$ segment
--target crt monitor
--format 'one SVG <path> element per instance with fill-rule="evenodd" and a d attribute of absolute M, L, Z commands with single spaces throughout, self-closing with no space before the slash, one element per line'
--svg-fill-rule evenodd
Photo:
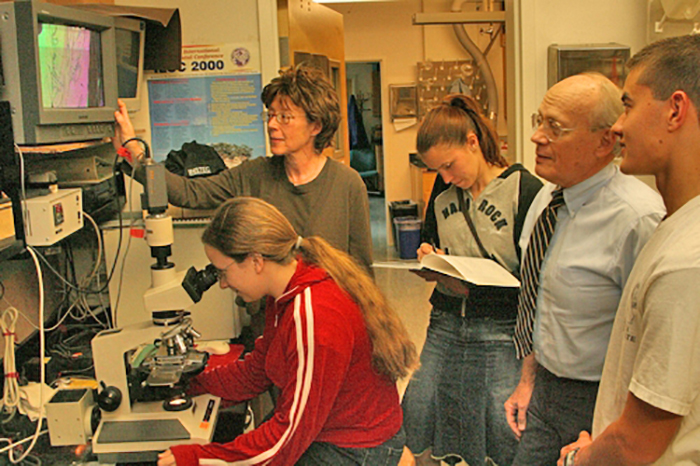
<path fill-rule="evenodd" d="M 113 18 L 87 11 L 30 0 L 19 0 L 14 2 L 0 3 L 0 48 L 4 86 L 0 87 L 0 99 L 11 103 L 15 142 L 26 145 L 47 144 L 98 139 L 112 134 L 113 111 L 116 107 L 117 89 L 115 26 Z"/>
<path fill-rule="evenodd" d="M 115 32 L 118 90 L 118 96 L 125 104 L 130 113 L 140 110 L 141 95 L 143 82 L 143 73 L 145 38 L 145 22 L 140 20 L 119 17 L 115 19 Z"/>
<path fill-rule="evenodd" d="M 14 148 L 10 106 L 9 102 L 0 101 L 0 260 L 11 257 L 21 252 L 24 248 L 24 233 L 21 204 L 21 176 L 19 160 Z"/>

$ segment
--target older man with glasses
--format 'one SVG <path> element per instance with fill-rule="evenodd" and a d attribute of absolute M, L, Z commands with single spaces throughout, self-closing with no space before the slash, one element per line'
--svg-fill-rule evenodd
<path fill-rule="evenodd" d="M 505 405 L 507 420 L 520 441 L 513 466 L 555 466 L 562 447 L 576 440 L 580 431 L 590 429 L 595 401 L 610 333 L 621 293 L 637 255 L 663 216 L 664 208 L 660 196 L 636 178 L 622 174 L 614 163 L 617 141 L 611 128 L 622 111 L 619 89 L 608 79 L 598 73 L 586 73 L 568 78 L 550 88 L 533 118 L 534 133 L 531 139 L 536 145 L 536 174 L 548 181 L 532 203 L 525 221 L 520 242 L 523 253 L 521 268 L 522 283 L 519 298 L 515 340 L 518 357 L 524 359 L 520 383 Z"/>

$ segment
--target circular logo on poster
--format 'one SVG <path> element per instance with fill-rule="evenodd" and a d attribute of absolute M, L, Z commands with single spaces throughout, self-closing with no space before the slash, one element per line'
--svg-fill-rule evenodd
<path fill-rule="evenodd" d="M 231 54 L 231 59 L 233 63 L 237 66 L 242 67 L 248 64 L 250 57 L 250 53 L 247 48 L 240 47 L 233 50 Z"/>

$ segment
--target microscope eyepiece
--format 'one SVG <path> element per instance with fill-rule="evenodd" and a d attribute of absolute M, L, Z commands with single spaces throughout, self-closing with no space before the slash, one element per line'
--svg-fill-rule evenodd
<path fill-rule="evenodd" d="M 205 268 L 198 272 L 193 266 L 188 270 L 182 284 L 183 287 L 187 292 L 195 304 L 200 301 L 203 293 L 218 281 L 216 269 L 213 264 L 209 264 Z"/>

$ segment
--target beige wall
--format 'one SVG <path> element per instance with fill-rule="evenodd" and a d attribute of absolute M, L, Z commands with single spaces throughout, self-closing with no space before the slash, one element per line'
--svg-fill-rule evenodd
<path fill-rule="evenodd" d="M 552 43 L 565 44 L 602 43 L 615 42 L 630 46 L 633 54 L 646 44 L 646 3 L 638 0 L 588 0 L 584 2 L 549 0 L 526 0 L 521 2 L 515 2 L 519 12 L 521 30 L 516 35 L 515 39 L 520 42 L 521 64 L 518 72 L 520 99 L 522 105 L 520 145 L 523 149 L 519 155 L 526 166 L 531 169 L 534 165 L 534 146 L 529 140 L 531 132 L 529 115 L 536 111 L 547 88 L 547 47 Z"/>
<path fill-rule="evenodd" d="M 448 0 L 425 1 L 411 0 L 402 0 L 397 2 L 342 4 L 327 4 L 344 15 L 345 35 L 346 62 L 379 61 L 381 65 L 382 95 L 382 120 L 384 144 L 385 189 L 387 201 L 411 198 L 410 172 L 408 154 L 415 151 L 416 126 L 397 132 L 391 124 L 388 89 L 390 84 L 411 84 L 417 81 L 416 63 L 427 60 L 437 61 L 467 59 L 466 53 L 456 39 L 450 26 L 414 26 L 411 21 L 414 14 L 420 12 L 449 12 L 452 2 Z M 497 80 L 502 80 L 503 62 L 499 38 L 494 45 L 488 57 Z M 488 36 L 478 34 L 479 26 L 469 26 L 470 35 L 483 50 L 489 42 Z M 505 113 L 502 101 L 499 113 L 499 133 L 505 133 Z"/>
<path fill-rule="evenodd" d="M 522 162 L 531 170 L 534 166 L 534 146 L 529 140 L 531 132 L 529 115 L 536 110 L 546 90 L 547 78 L 546 48 L 553 43 L 568 44 L 617 42 L 632 47 L 632 54 L 645 45 L 646 27 L 646 3 L 638 0 L 590 0 L 583 2 L 552 0 L 506 0 L 513 17 L 513 23 L 505 35 L 515 54 L 515 68 L 506 76 L 513 86 L 509 96 L 515 109 L 509 137 L 511 147 L 517 147 L 517 152 L 509 153 L 509 158 Z M 416 82 L 416 63 L 423 60 L 457 59 L 467 57 L 448 26 L 412 26 L 412 16 L 419 12 L 449 12 L 453 2 L 441 0 L 403 0 L 395 2 L 328 5 L 345 16 L 346 61 L 380 61 L 382 77 L 386 196 L 388 201 L 411 197 L 408 154 L 415 150 L 415 127 L 399 132 L 393 130 L 389 116 L 388 85 Z M 504 71 L 497 52 L 491 51 L 488 58 L 498 81 Z M 499 133 L 503 134 L 507 125 L 503 108 L 504 96 L 500 94 Z M 470 26 L 470 34 L 483 49 L 489 40 L 475 32 L 478 26 Z M 471 8 L 465 2 L 464 9 Z M 500 40 L 493 48 L 499 48 Z"/>
<path fill-rule="evenodd" d="M 344 15 L 346 61 L 379 61 L 382 85 L 382 110 L 383 120 L 385 187 L 387 200 L 410 198 L 411 193 L 408 154 L 415 149 L 415 129 L 410 129 L 399 132 L 394 131 L 391 125 L 389 111 L 388 84 L 403 84 L 416 82 L 416 63 L 423 58 L 423 44 L 421 27 L 411 26 L 412 13 L 419 11 L 419 2 L 415 0 L 406 0 L 396 3 L 387 3 L 328 5 Z"/>

